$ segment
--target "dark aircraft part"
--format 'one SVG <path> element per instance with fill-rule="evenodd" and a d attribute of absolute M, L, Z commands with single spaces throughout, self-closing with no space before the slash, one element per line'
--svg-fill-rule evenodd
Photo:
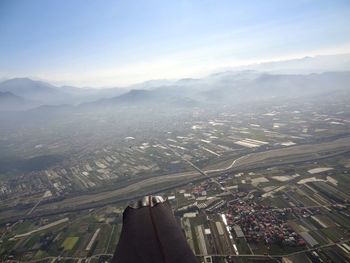
<path fill-rule="evenodd" d="M 197 262 L 195 257 L 185 238 L 184 234 L 176 221 L 169 203 L 158 196 L 146 196 L 141 200 L 128 206 L 123 213 L 123 225 L 120 239 L 113 257 L 112 263 L 180 263 L 193 263 Z"/>

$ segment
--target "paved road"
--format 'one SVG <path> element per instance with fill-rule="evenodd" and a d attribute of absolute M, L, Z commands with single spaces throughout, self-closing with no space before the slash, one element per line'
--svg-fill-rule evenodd
<path fill-rule="evenodd" d="M 196 254 L 196 256 L 200 256 L 201 257 L 205 256 L 222 257 L 226 257 L 228 256 L 238 258 L 261 258 L 276 259 L 280 259 L 283 257 L 289 257 L 295 255 L 301 254 L 306 252 L 310 252 L 335 245 L 340 244 L 342 244 L 350 241 L 350 239 L 346 239 L 336 242 L 332 242 L 325 245 L 319 246 L 315 248 L 310 248 L 295 252 L 287 254 L 270 255 L 260 254 L 253 254 L 255 255 L 247 254 L 241 254 L 237 255 L 233 254 L 207 254 L 209 255 Z M 59 259 L 64 260 L 80 260 L 87 259 L 98 258 L 102 256 L 108 256 L 112 257 L 114 255 L 112 254 L 94 254 L 96 255 L 92 255 L 90 258 L 82 257 L 62 257 L 52 256 L 43 258 L 39 260 L 21 261 L 22 262 L 30 262 L 34 263 L 39 262 L 37 263 L 42 262 L 46 260 L 55 260 L 55 262 L 59 262 Z M 15 262 L 21 262 L 19 261 L 12 261 Z"/>
<path fill-rule="evenodd" d="M 69 221 L 69 218 L 67 217 L 62 219 L 61 219 L 48 224 L 40 227 L 31 231 L 21 234 L 15 235 L 14 237 L 15 239 L 25 237 L 37 232 L 48 229 L 50 228 L 58 225 Z"/>
<path fill-rule="evenodd" d="M 233 196 L 235 196 L 233 192 L 232 192 L 223 185 L 213 177 L 211 177 L 207 174 L 210 173 L 217 172 L 221 172 L 232 168 L 236 162 L 237 160 L 241 159 L 246 156 L 241 157 L 234 160 L 228 167 L 220 169 L 205 171 L 204 171 L 187 159 L 184 158 L 177 152 L 169 146 L 168 145 L 163 143 L 162 145 L 169 149 L 171 151 L 183 161 L 190 165 L 193 168 L 201 174 L 206 177 L 210 179 L 211 181 L 212 182 L 218 185 L 222 191 L 227 192 L 228 192 Z"/>
<path fill-rule="evenodd" d="M 233 168 L 238 161 L 245 159 L 252 155 L 252 153 L 251 153 L 233 160 L 231 164 L 224 168 L 214 169 L 209 170 L 205 170 L 205 173 L 209 174 L 210 173 L 222 172 L 227 171 Z"/>
<path fill-rule="evenodd" d="M 324 248 L 330 247 L 338 244 L 342 244 L 350 241 L 350 239 L 346 239 L 337 242 L 333 242 L 323 245 L 314 248 L 310 248 L 291 253 L 287 254 L 278 254 L 274 255 L 270 254 L 266 255 L 262 254 L 253 254 L 255 255 L 247 254 L 241 254 L 237 255 L 233 254 L 210 254 L 208 255 L 196 254 L 196 256 L 220 256 L 241 257 L 262 258 L 260 257 L 276 258 L 289 257 L 295 255 L 301 254 L 303 253 L 310 252 Z"/>
<path fill-rule="evenodd" d="M 234 159 L 230 164 L 223 168 L 217 169 L 196 169 L 196 171 L 179 173 L 148 178 L 124 187 L 109 191 L 95 194 L 87 194 L 69 198 L 50 204 L 40 204 L 31 215 L 25 218 L 29 218 L 65 212 L 70 212 L 97 207 L 104 205 L 133 199 L 146 194 L 161 192 L 175 188 L 193 182 L 204 180 L 207 178 L 201 178 L 200 174 L 212 177 L 218 176 L 223 172 L 235 172 L 266 168 L 279 165 L 293 164 L 334 157 L 334 156 L 350 152 L 350 137 L 347 137 L 329 142 L 314 144 L 294 146 L 260 152 L 253 153 Z M 13 222 L 25 216 L 22 211 L 12 210 L 2 212 L 2 222 Z M 336 153 L 320 155 L 315 155 L 315 153 L 322 153 L 336 151 Z M 287 160 L 281 162 L 284 158 Z M 224 161 L 223 165 L 228 161 Z"/>

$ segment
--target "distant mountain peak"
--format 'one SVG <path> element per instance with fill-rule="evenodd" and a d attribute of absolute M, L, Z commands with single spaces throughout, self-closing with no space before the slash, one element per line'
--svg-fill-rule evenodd
<path fill-rule="evenodd" d="M 5 92 L 10 92 L 18 96 L 31 101 L 35 101 L 39 103 L 47 104 L 51 104 L 51 103 L 55 104 L 64 102 L 68 97 L 66 93 L 60 90 L 56 87 L 46 82 L 33 80 L 29 78 L 16 78 L 12 79 L 6 80 L 0 83 L 0 91 Z"/>
<path fill-rule="evenodd" d="M 2 92 L 0 90 L 0 97 L 3 98 L 13 98 L 15 97 L 20 98 L 20 97 L 15 95 L 12 93 L 8 91 Z"/>

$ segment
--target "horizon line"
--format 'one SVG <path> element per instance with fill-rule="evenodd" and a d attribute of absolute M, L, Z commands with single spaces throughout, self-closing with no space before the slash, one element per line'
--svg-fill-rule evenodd
<path fill-rule="evenodd" d="M 308 59 L 319 57 L 335 56 L 350 55 L 350 50 L 331 53 L 318 53 L 314 54 L 313 55 L 311 51 L 309 55 L 306 54 L 293 56 L 293 55 L 279 57 L 275 58 L 255 60 L 247 60 L 247 62 L 238 65 L 226 66 L 218 67 L 207 72 L 196 76 L 184 76 L 176 78 L 168 77 L 170 78 L 151 78 L 122 85 L 115 84 L 107 85 L 77 85 L 73 82 L 80 82 L 77 80 L 56 80 L 32 75 L 18 76 L 0 76 L 0 83 L 1 83 L 7 80 L 16 79 L 29 79 L 35 81 L 39 81 L 47 83 L 58 87 L 71 86 L 76 88 L 87 89 L 111 89 L 115 88 L 126 89 L 130 87 L 144 84 L 148 82 L 155 81 L 178 81 L 184 79 L 200 79 L 208 76 L 225 72 L 237 72 L 252 71 L 264 73 L 271 73 L 271 70 L 251 69 L 245 67 L 263 66 L 264 64 L 277 63 L 299 60 Z M 317 73 L 333 72 L 343 72 L 350 71 L 350 69 L 346 69 L 342 70 L 329 70 L 318 72 L 314 72 L 298 73 L 301 75 L 305 75 Z M 292 73 L 283 73 L 286 74 L 294 74 Z"/>

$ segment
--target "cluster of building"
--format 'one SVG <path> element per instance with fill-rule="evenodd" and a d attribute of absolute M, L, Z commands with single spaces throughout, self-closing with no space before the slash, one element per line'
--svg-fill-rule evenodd
<path fill-rule="evenodd" d="M 242 237 L 242 232 L 247 240 L 251 242 L 259 242 L 264 241 L 267 245 L 276 244 L 281 244 L 293 246 L 304 246 L 305 242 L 303 238 L 294 231 L 291 226 L 289 226 L 287 222 L 288 214 L 292 212 L 292 208 L 274 209 L 253 203 L 239 201 L 236 203 L 230 203 L 230 209 L 231 213 L 228 217 L 228 221 L 234 230 L 237 237 Z"/>

